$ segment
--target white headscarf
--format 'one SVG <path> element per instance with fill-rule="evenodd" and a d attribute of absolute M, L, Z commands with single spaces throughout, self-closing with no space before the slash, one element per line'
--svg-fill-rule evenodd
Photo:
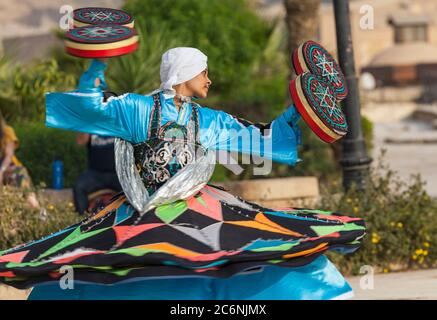
<path fill-rule="evenodd" d="M 161 84 L 159 90 L 167 93 L 171 93 L 175 94 L 174 85 L 177 85 L 192 79 L 195 77 L 207 68 L 207 56 L 197 49 L 188 47 L 176 47 L 178 48 L 173 48 L 167 51 L 163 54 L 160 69 Z"/>

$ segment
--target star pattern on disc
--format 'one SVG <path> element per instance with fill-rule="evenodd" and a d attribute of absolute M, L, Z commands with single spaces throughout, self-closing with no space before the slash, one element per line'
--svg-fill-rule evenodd
<path fill-rule="evenodd" d="M 322 53 L 318 52 L 317 51 L 316 59 L 317 61 L 316 66 L 320 68 L 322 71 L 322 77 L 326 77 L 330 80 L 329 81 L 333 82 L 337 84 L 340 81 L 339 76 L 339 72 L 334 68 L 334 64 L 332 61 L 328 61 L 326 55 Z"/>
<path fill-rule="evenodd" d="M 85 14 L 84 16 L 91 19 L 93 21 L 114 21 L 117 17 L 112 15 L 114 14 L 112 12 L 96 11 L 92 11 L 90 12 Z"/>
<path fill-rule="evenodd" d="M 97 26 L 90 28 L 86 28 L 82 30 L 79 32 L 81 35 L 85 35 L 89 37 L 90 38 L 97 38 L 109 36 L 114 35 L 118 35 L 122 30 L 116 28 L 110 27 L 104 27 Z"/>
<path fill-rule="evenodd" d="M 318 82 L 316 91 L 314 93 L 320 100 L 320 106 L 326 110 L 328 110 L 329 115 L 331 118 L 334 113 L 336 117 L 341 117 L 341 112 L 336 100 L 334 96 L 329 91 L 329 87 L 327 86 L 324 87 L 319 83 Z"/>

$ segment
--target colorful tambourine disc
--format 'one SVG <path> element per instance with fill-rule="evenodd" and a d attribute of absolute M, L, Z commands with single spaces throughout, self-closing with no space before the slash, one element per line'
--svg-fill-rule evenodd
<path fill-rule="evenodd" d="M 80 27 L 90 25 L 97 25 L 101 24 L 110 25 L 122 25 L 130 28 L 134 28 L 134 21 L 133 17 L 126 12 L 121 10 L 113 9 L 109 8 L 93 7 L 88 7 L 84 8 L 80 8 L 73 11 L 73 23 L 74 27 Z"/>
<path fill-rule="evenodd" d="M 344 136 L 347 132 L 348 128 L 345 116 L 342 111 L 335 96 L 333 88 L 313 74 L 307 72 L 302 74 L 290 82 L 290 92 L 295 105 L 302 117 L 316 135 L 325 142 L 332 143 Z"/>
<path fill-rule="evenodd" d="M 342 100 L 347 96 L 348 91 L 344 74 L 334 58 L 321 45 L 313 41 L 307 41 L 300 46 L 293 52 L 292 63 L 297 75 L 299 75 L 305 72 L 311 72 L 323 80 L 328 82 L 334 89 L 338 100 Z"/>
<path fill-rule="evenodd" d="M 138 36 L 134 29 L 128 27 L 117 25 L 93 25 L 71 29 L 71 30 L 66 33 L 65 46 L 68 53 L 74 56 L 89 58 L 104 58 L 118 56 L 127 54 L 137 49 L 138 45 Z"/>

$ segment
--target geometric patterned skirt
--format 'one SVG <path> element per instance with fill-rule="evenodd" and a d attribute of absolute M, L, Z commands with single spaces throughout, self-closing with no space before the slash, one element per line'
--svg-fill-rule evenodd
<path fill-rule="evenodd" d="M 341 253 L 349 253 L 358 249 L 365 234 L 365 222 L 361 219 L 320 210 L 287 208 L 265 208 L 237 197 L 219 187 L 208 185 L 190 198 L 159 206 L 141 215 L 130 205 L 123 193 L 116 196 L 108 206 L 82 222 L 41 239 L 4 251 L 0 251 L 0 282 L 21 289 L 43 284 L 57 284 L 64 274 L 60 267 L 67 265 L 72 268 L 75 283 L 82 285 L 126 285 L 135 282 L 144 284 L 146 280 L 197 278 L 216 283 L 230 281 L 248 273 L 265 270 L 258 274 L 262 276 L 273 270 L 284 272 L 312 266 L 314 272 L 323 270 L 318 263 L 328 263 L 323 255 L 328 250 L 335 250 Z"/>

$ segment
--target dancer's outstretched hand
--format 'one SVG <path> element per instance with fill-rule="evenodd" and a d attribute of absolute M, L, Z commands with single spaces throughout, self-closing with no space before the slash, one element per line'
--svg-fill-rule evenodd
<path fill-rule="evenodd" d="M 100 61 L 106 64 L 108 63 L 109 59 L 110 58 L 96 58 L 96 60 Z M 100 77 L 99 79 L 98 76 L 95 80 L 95 87 L 99 87 L 101 83 Z"/>
<path fill-rule="evenodd" d="M 94 83 L 95 87 L 99 87 L 101 83 L 100 78 L 96 77 L 98 78 L 96 78 Z"/>

